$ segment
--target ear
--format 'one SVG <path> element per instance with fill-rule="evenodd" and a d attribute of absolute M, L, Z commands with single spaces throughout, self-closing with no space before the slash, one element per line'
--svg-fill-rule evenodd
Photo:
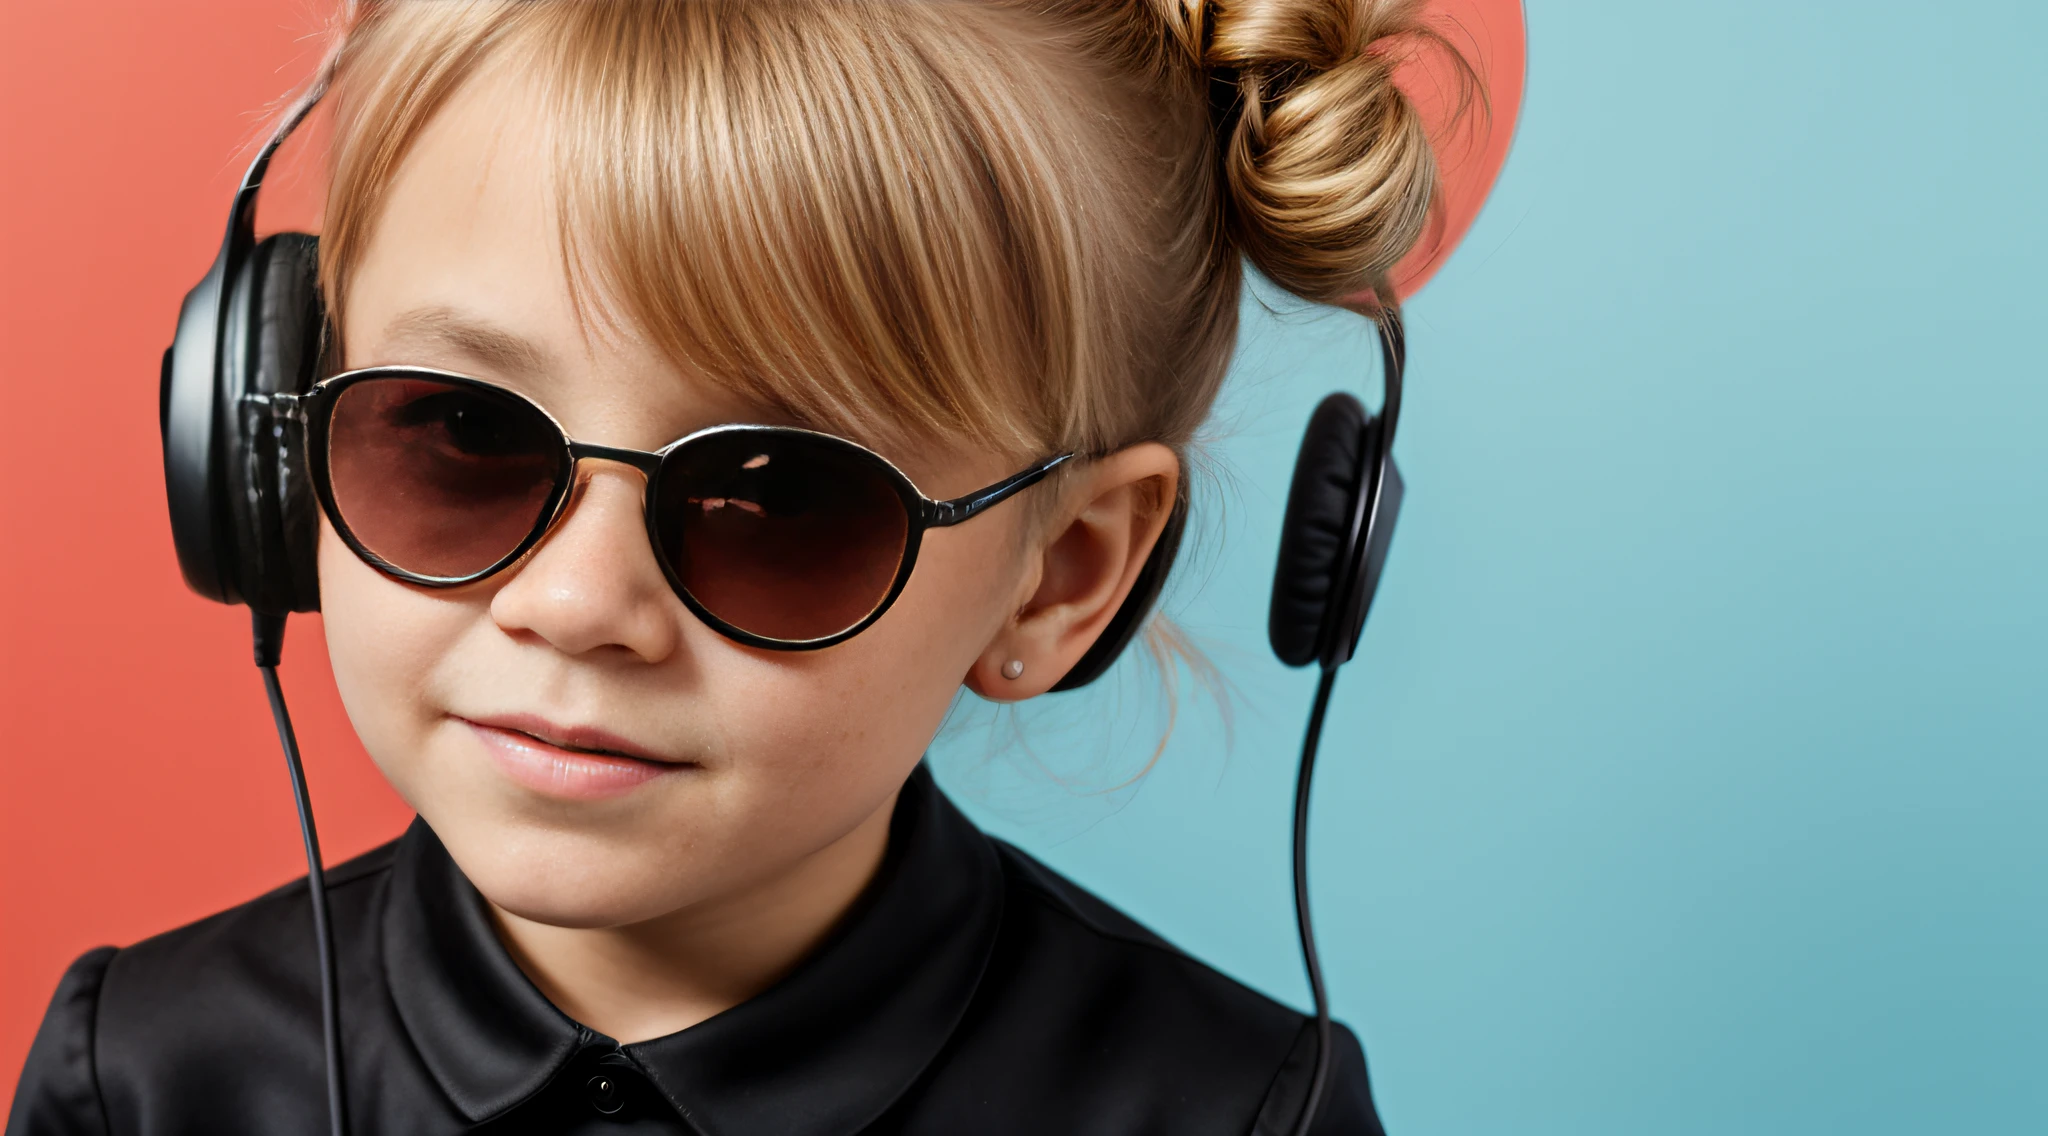
<path fill-rule="evenodd" d="M 1046 692 L 1078 662 L 1110 622 L 1129 593 L 1168 520 L 1181 477 L 1180 463 L 1171 448 L 1147 441 L 1094 461 L 1068 477 L 1060 504 L 1032 546 L 1033 570 L 1026 573 L 1016 612 L 995 635 L 964 681 L 975 693 L 995 701 L 1016 701 Z M 1021 673 L 1009 674 L 1021 662 Z"/>

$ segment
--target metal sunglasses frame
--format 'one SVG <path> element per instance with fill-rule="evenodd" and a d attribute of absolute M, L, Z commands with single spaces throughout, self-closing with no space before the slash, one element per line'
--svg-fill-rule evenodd
<path fill-rule="evenodd" d="M 653 452 L 576 441 L 544 407 L 517 391 L 471 376 L 426 367 L 382 366 L 343 372 L 316 384 L 301 395 L 271 395 L 278 410 L 304 422 L 310 479 L 322 508 L 347 546 L 362 560 L 395 579 L 431 588 L 452 588 L 479 582 L 518 562 L 552 531 L 566 513 L 579 463 L 587 459 L 613 461 L 633 467 L 644 475 L 643 519 L 652 552 L 673 590 L 693 615 L 726 637 L 749 646 L 777 650 L 815 650 L 843 642 L 875 623 L 894 603 L 912 575 L 926 530 L 958 525 L 1036 483 L 1077 455 L 1057 455 L 973 493 L 947 500 L 927 498 L 907 475 L 881 455 L 843 437 L 797 427 L 755 424 L 722 424 L 694 431 Z M 848 628 L 814 639 L 790 640 L 761 635 L 736 626 L 713 613 L 687 589 L 664 551 L 656 526 L 661 468 L 669 457 L 700 441 L 735 434 L 804 438 L 830 447 L 876 470 L 895 491 L 906 513 L 905 537 L 897 572 L 888 590 L 867 614 Z M 340 395 L 358 383 L 389 379 L 413 379 L 467 387 L 529 407 L 561 437 L 561 456 L 548 497 L 533 527 L 514 549 L 483 570 L 456 578 L 413 573 L 378 556 L 356 537 L 335 500 L 327 461 L 332 414 Z"/>

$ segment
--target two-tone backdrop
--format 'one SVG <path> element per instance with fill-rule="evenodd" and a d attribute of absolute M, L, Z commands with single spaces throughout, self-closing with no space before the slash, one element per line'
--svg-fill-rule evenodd
<path fill-rule="evenodd" d="M 1395 1135 L 2039 1133 L 2048 1106 L 2048 868 L 2048 369 L 2041 363 L 2046 9 L 2009 0 L 1957 7 L 1781 0 L 1686 4 L 1535 0 L 1528 13 L 1528 82 L 1512 154 L 1478 223 L 1410 309 L 1414 366 L 1400 447 L 1409 500 L 1361 657 L 1341 680 L 1315 819 L 1315 891 L 1336 1007 L 1366 1041 L 1386 1121 Z M 229 189 L 266 106 L 313 63 L 314 0 L 12 3 L 0 7 L 0 917 L 0 1097 L 5 1097 L 57 974 L 82 949 L 145 936 L 274 887 L 300 870 L 289 800 L 240 617 L 184 592 L 169 547 L 155 440 L 155 370 L 180 295 L 211 258 Z M 1150 776 L 1116 789 L 1150 755 L 1164 712 L 1143 677 L 1008 719 L 965 705 L 934 755 L 943 780 L 987 823 L 1255 987 L 1303 999 L 1289 918 L 1285 844 L 1293 755 L 1313 679 L 1274 664 L 1262 643 L 1265 593 L 1294 439 L 1323 391 L 1366 383 L 1369 339 L 1355 322 L 1251 305 L 1243 355 L 1215 431 L 1202 546 L 1175 607 L 1230 686 L 1226 707 L 1191 694 Z M 326 672 L 316 619 L 294 620 L 285 663 L 330 853 L 350 856 L 396 833 L 407 817 L 352 740 Z"/>

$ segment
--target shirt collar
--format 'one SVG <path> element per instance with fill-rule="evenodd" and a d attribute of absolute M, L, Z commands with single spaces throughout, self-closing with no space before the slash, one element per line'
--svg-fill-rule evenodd
<path fill-rule="evenodd" d="M 623 1047 L 674 1106 L 708 1132 L 762 1131 L 811 1136 L 858 1131 L 886 1109 L 922 1072 L 966 1011 L 994 945 L 1001 914 L 1001 869 L 989 841 L 946 799 L 920 764 L 897 799 L 885 862 L 862 898 L 827 943 L 772 989 L 687 1030 Z M 426 1066 L 457 1108 L 474 1123 L 491 1119 L 542 1089 L 592 1036 L 545 999 L 512 961 L 495 934 L 484 903 L 425 823 L 416 821 L 399 843 L 383 921 L 385 973 L 399 1016 Z"/>

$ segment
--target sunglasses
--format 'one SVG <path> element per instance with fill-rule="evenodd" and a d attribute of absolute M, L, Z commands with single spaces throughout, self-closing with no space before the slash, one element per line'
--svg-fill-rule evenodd
<path fill-rule="evenodd" d="M 513 391 L 471 377 L 418 367 L 380 367 L 343 373 L 315 385 L 302 398 L 313 486 L 332 525 L 357 556 L 391 577 L 427 587 L 456 587 L 485 579 L 514 564 L 564 517 L 580 460 L 623 462 L 645 474 L 644 520 L 655 557 L 682 603 L 712 628 L 745 645 L 782 650 L 817 649 L 844 641 L 877 621 L 906 586 L 926 530 L 959 524 L 1036 483 L 1074 455 L 1056 456 L 974 493 L 944 501 L 926 498 L 906 475 L 879 454 L 846 439 L 795 427 L 730 423 L 694 432 L 652 453 L 574 441 L 546 410 Z"/>

